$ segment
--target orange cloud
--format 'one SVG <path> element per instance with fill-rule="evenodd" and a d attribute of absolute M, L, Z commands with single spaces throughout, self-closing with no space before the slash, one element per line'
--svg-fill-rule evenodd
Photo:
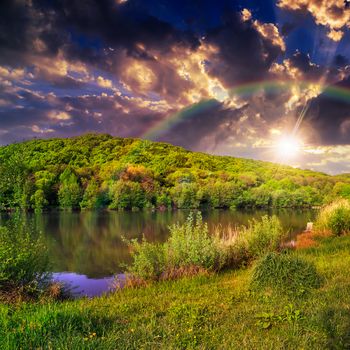
<path fill-rule="evenodd" d="M 336 30 L 332 29 L 333 30 L 330 30 L 327 34 L 328 37 L 334 41 L 338 42 L 339 41 L 342 39 L 344 32 L 340 30 Z"/>
<path fill-rule="evenodd" d="M 11 69 L 7 67 L 1 66 L 0 67 L 0 78 L 8 79 L 12 80 L 16 80 L 24 78 L 25 74 L 26 74 L 24 69 L 19 68 L 17 69 Z"/>
<path fill-rule="evenodd" d="M 281 50 L 284 51 L 286 50 L 286 46 L 284 41 L 280 34 L 278 29 L 274 24 L 270 23 L 262 23 L 256 20 L 255 20 L 253 24 L 253 25 L 262 36 L 267 39 L 271 41 L 271 43 L 275 46 L 280 47 Z"/>
<path fill-rule="evenodd" d="M 61 111 L 51 111 L 48 113 L 48 117 L 53 120 L 70 120 L 71 118 L 71 117 L 67 112 Z"/>
<path fill-rule="evenodd" d="M 102 87 L 105 88 L 112 88 L 113 86 L 113 84 L 111 80 L 103 78 L 102 76 L 98 76 L 97 80 L 97 84 Z"/>
<path fill-rule="evenodd" d="M 241 12 L 241 14 L 243 21 L 247 21 L 251 19 L 252 18 L 252 14 L 251 11 L 245 8 L 245 10 L 244 8 Z"/>
<path fill-rule="evenodd" d="M 37 125 L 33 125 L 31 128 L 32 131 L 36 133 L 42 133 L 40 134 L 46 133 L 50 133 L 54 132 L 54 130 L 49 128 L 41 128 Z"/>
<path fill-rule="evenodd" d="M 316 23 L 330 28 L 330 32 L 328 33 L 328 37 L 335 41 L 339 41 L 342 37 L 344 33 L 340 30 L 346 27 L 350 28 L 350 9 L 345 7 L 345 3 L 344 0 L 279 0 L 278 6 L 285 9 L 294 10 L 306 11 L 310 13 L 315 19 Z"/>

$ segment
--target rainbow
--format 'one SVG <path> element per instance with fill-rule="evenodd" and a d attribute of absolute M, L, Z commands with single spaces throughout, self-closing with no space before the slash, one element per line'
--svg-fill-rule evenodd
<path fill-rule="evenodd" d="M 243 84 L 233 88 L 229 89 L 229 96 L 237 95 L 241 96 L 248 95 L 252 94 L 263 89 L 273 93 L 277 93 L 284 89 L 286 90 L 296 86 L 306 89 L 312 85 L 319 87 L 322 92 L 322 94 L 330 97 L 350 103 L 350 88 L 332 85 L 325 85 L 312 81 L 308 81 L 306 80 L 297 82 L 288 80 L 270 80 L 266 81 L 261 81 L 250 83 Z"/>
<path fill-rule="evenodd" d="M 171 115 L 167 118 L 157 123 L 145 132 L 140 138 L 146 139 L 153 140 L 162 134 L 171 129 L 175 126 L 183 121 L 191 118 L 201 112 L 209 110 L 215 106 L 219 105 L 219 102 L 215 99 L 206 99 L 208 100 L 203 100 L 199 102 L 189 106 Z"/>
<path fill-rule="evenodd" d="M 228 90 L 228 95 L 231 97 L 238 96 L 242 97 L 251 95 L 262 90 L 272 93 L 278 93 L 296 86 L 305 89 L 313 85 L 320 88 L 322 94 L 333 99 L 336 99 L 350 104 L 350 88 L 332 85 L 324 85 L 311 81 L 304 81 L 274 80 L 267 80 L 242 84 Z M 161 135 L 172 129 L 175 126 L 181 123 L 182 121 L 190 119 L 202 112 L 209 110 L 215 106 L 219 106 L 219 101 L 215 99 L 206 99 L 185 108 L 173 114 L 151 126 L 141 137 L 145 139 L 154 140 Z"/>

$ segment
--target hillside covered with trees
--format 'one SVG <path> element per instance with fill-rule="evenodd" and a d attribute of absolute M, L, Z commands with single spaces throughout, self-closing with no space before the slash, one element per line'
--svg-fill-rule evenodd
<path fill-rule="evenodd" d="M 350 176 L 332 176 L 307 170 L 302 170 L 266 162 L 223 156 L 216 156 L 193 152 L 169 144 L 130 138 L 118 138 L 103 134 L 88 134 L 80 137 L 61 139 L 33 140 L 0 147 L 0 208 L 4 210 L 14 208 L 38 211 L 51 208 L 72 209 L 84 209 L 107 208 L 112 209 L 179 208 L 292 207 L 308 207 L 320 205 L 340 196 L 350 198 Z"/>

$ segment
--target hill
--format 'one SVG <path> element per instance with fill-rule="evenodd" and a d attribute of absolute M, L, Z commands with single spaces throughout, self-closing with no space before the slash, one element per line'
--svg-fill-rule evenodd
<path fill-rule="evenodd" d="M 302 170 L 267 162 L 224 156 L 215 156 L 186 150 L 169 144 L 131 138 L 119 138 L 104 134 L 89 134 L 78 137 L 61 139 L 32 140 L 0 147 L 0 209 L 16 208 L 40 210 L 56 207 L 64 209 L 88 209 L 99 208 L 122 209 L 163 208 L 169 207 L 184 208 L 208 207 L 213 208 L 246 207 L 307 207 L 319 205 L 337 196 L 350 197 L 350 176 L 332 176 L 307 170 Z"/>

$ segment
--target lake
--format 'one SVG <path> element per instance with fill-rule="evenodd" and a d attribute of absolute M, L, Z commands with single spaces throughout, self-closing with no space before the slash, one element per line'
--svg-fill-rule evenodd
<path fill-rule="evenodd" d="M 58 211 L 39 214 L 22 214 L 24 220 L 35 230 L 43 233 L 48 247 L 53 267 L 55 279 L 69 284 L 72 289 L 73 294 L 91 296 L 99 295 L 108 290 L 115 274 L 119 274 L 122 279 L 123 265 L 131 261 L 129 250 L 123 239 L 142 238 L 143 234 L 148 241 L 165 241 L 169 233 L 168 226 L 177 222 L 184 222 L 189 212 L 184 210 L 175 211 L 155 211 L 133 212 L 99 211 L 68 212 Z M 316 210 L 298 210 L 286 209 L 275 211 L 251 211 L 211 210 L 202 212 L 203 220 L 208 223 L 209 231 L 218 225 L 222 226 L 247 224 L 250 219 L 254 218 L 258 219 L 263 215 L 277 215 L 281 221 L 284 228 L 289 231 L 291 237 L 304 230 L 308 221 L 315 221 Z M 13 214 L 1 213 L 0 218 L 0 224 L 5 225 Z"/>

